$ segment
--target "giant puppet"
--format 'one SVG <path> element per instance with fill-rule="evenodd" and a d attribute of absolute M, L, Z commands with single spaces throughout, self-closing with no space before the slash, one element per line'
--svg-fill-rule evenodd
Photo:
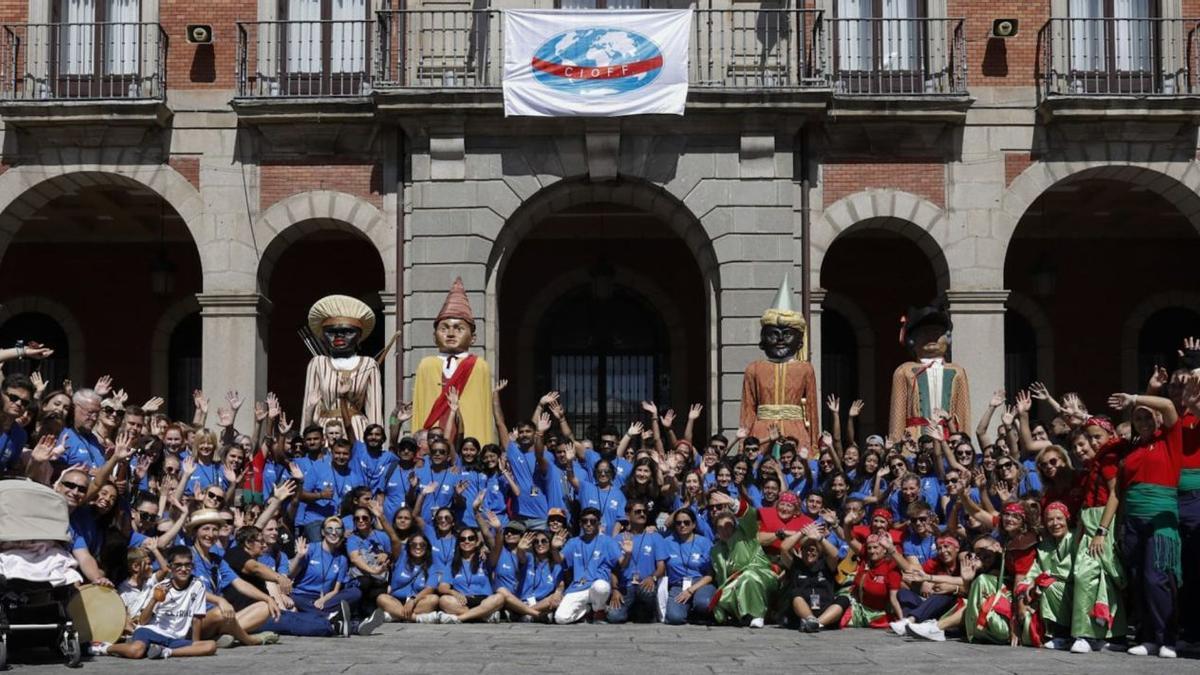
<path fill-rule="evenodd" d="M 301 429 L 311 424 L 324 426 L 328 421 L 340 420 L 347 434 L 360 441 L 367 425 L 380 423 L 382 416 L 381 380 L 379 366 L 374 358 L 357 354 L 359 345 L 373 331 L 376 320 L 374 312 L 362 301 L 345 295 L 331 295 L 319 300 L 309 311 L 308 324 L 312 334 L 324 340 L 326 354 L 318 354 L 311 359 L 306 372 Z"/>
<path fill-rule="evenodd" d="M 890 405 L 889 439 L 899 442 L 907 431 L 914 437 L 927 432 L 938 410 L 948 413 L 960 429 L 970 429 L 970 412 L 969 391 L 966 369 L 946 359 L 951 343 L 953 326 L 945 297 L 941 296 L 930 305 L 918 308 L 911 308 L 902 320 L 900 342 L 912 353 L 913 359 L 901 365 L 894 371 Z"/>
<path fill-rule="evenodd" d="M 440 311 L 434 321 L 434 337 L 439 354 L 423 358 L 418 365 L 414 381 L 412 402 L 415 423 L 420 425 L 419 429 L 446 428 L 449 421 L 450 406 L 447 397 L 448 389 L 453 388 L 459 393 L 459 414 L 462 426 L 458 428 L 458 437 L 473 437 L 485 444 L 494 442 L 494 426 L 492 410 L 492 388 L 490 368 L 482 357 L 468 352 L 475 340 L 475 320 L 461 278 L 456 278 Z"/>
<path fill-rule="evenodd" d="M 748 365 L 744 373 L 740 420 L 740 427 L 747 429 L 750 435 L 762 439 L 767 439 L 771 425 L 777 425 L 782 435 L 797 438 L 801 447 L 813 448 L 812 441 L 819 436 L 818 418 L 820 405 L 814 368 L 807 360 L 807 325 L 801 313 L 792 309 L 790 289 L 786 276 L 781 285 L 773 307 L 766 310 L 761 317 L 760 345 L 766 357 Z"/>

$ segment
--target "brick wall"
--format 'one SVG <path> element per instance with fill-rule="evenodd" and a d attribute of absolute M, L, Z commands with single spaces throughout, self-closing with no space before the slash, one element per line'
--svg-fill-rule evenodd
<path fill-rule="evenodd" d="M 381 167 L 376 163 L 363 163 L 361 158 L 344 158 L 311 163 L 264 163 L 260 170 L 260 208 L 265 209 L 289 196 L 311 190 L 334 190 L 361 197 L 378 207 L 382 208 L 382 180 Z"/>
<path fill-rule="evenodd" d="M 28 16 L 28 0 L 0 0 L 0 22 L 7 23 L 21 23 L 26 21 Z"/>
<path fill-rule="evenodd" d="M 160 21 L 169 38 L 168 61 L 168 81 L 170 87 L 179 89 L 232 88 L 234 84 L 235 58 L 238 38 L 236 20 L 251 21 L 256 20 L 257 8 L 256 0 L 208 0 L 202 3 L 191 0 L 160 0 Z M 186 42 L 185 26 L 190 23 L 205 23 L 213 26 L 214 38 L 212 45 L 197 45 Z"/>
<path fill-rule="evenodd" d="M 965 25 L 969 66 L 968 79 L 969 86 L 1028 86 L 1036 83 L 1037 64 L 1039 60 L 1038 32 L 1050 17 L 1050 0 L 994 0 L 988 3 L 975 0 L 949 0 L 947 8 L 949 17 L 966 17 Z M 1019 18 L 1019 31 L 1017 36 L 1005 39 L 989 38 L 992 22 L 995 18 Z"/>
<path fill-rule="evenodd" d="M 1005 182 L 1006 186 L 1011 186 L 1012 182 L 1036 160 L 1031 153 L 1025 152 L 1005 152 Z"/>
<path fill-rule="evenodd" d="M 197 157 L 179 156 L 171 156 L 168 162 L 169 166 L 178 172 L 196 188 L 200 190 L 200 159 Z"/>
<path fill-rule="evenodd" d="M 869 188 L 889 188 L 901 190 L 920 196 L 941 207 L 945 207 L 945 164 L 941 161 L 903 161 L 829 160 L 822 166 L 822 181 L 825 207 L 844 197 Z"/>

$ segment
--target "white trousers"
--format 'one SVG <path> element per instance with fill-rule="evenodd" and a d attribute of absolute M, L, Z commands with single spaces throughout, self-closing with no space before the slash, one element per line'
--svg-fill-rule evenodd
<path fill-rule="evenodd" d="M 583 619 L 589 609 L 596 611 L 605 610 L 611 593 L 611 587 L 609 582 L 604 580 L 595 580 L 588 589 L 565 593 L 562 600 L 554 615 L 555 624 L 571 624 Z"/>

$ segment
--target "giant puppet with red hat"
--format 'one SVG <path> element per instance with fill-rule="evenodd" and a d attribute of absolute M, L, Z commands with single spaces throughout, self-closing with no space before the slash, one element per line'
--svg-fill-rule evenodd
<path fill-rule="evenodd" d="M 413 384 L 413 421 L 416 429 L 446 428 L 450 420 L 451 407 L 448 394 L 451 389 L 457 391 L 459 404 L 456 427 L 459 437 L 474 437 L 484 444 L 494 442 L 494 426 L 492 410 L 492 382 L 489 364 L 480 356 L 470 352 L 475 340 L 475 320 L 461 278 L 456 278 L 440 311 L 434 321 L 434 337 L 439 354 L 423 358 L 418 365 Z"/>
<path fill-rule="evenodd" d="M 938 411 L 944 411 L 959 429 L 970 429 L 970 408 L 968 380 L 965 368 L 948 360 L 953 326 L 948 308 L 948 302 L 943 294 L 928 306 L 911 308 L 901 320 L 900 343 L 908 349 L 913 358 L 902 364 L 893 373 L 889 425 L 889 439 L 894 442 L 901 440 L 907 430 L 914 437 L 927 432 L 934 423 Z"/>

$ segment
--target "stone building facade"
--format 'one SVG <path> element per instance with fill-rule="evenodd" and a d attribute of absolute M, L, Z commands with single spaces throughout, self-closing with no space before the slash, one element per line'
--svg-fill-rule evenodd
<path fill-rule="evenodd" d="M 504 394 L 511 415 L 530 409 L 541 391 L 560 387 L 573 412 L 593 425 L 626 421 L 642 397 L 673 405 L 704 402 L 707 428 L 735 429 L 743 367 L 759 355 L 757 318 L 784 276 L 811 311 L 812 355 L 824 389 L 868 401 L 864 423 L 881 428 L 891 371 L 904 356 L 895 338 L 903 309 L 947 292 L 954 317 L 954 359 L 967 367 L 977 411 L 996 389 L 1039 379 L 1098 403 L 1113 388 L 1132 389 L 1180 336 L 1200 332 L 1200 292 L 1190 271 L 1200 249 L 1200 164 L 1197 160 L 1199 2 L 1192 0 L 973 2 L 966 0 L 809 0 L 801 5 L 715 0 L 695 9 L 687 115 L 612 119 L 504 119 L 499 88 L 502 12 L 510 3 L 413 2 L 400 10 L 381 0 L 80 0 L 4 0 L 3 154 L 0 173 L 0 341 L 31 335 L 62 343 L 52 370 L 81 382 L 110 371 L 134 391 L 167 391 L 173 411 L 190 413 L 189 389 L 279 394 L 298 406 L 306 352 L 296 333 L 309 302 L 328 292 L 349 292 L 366 298 L 383 316 L 373 349 L 398 330 L 401 344 L 385 360 L 389 404 L 408 397 L 414 364 L 432 349 L 432 321 L 453 278 L 462 276 L 478 319 L 478 349 L 512 385 Z M 212 25 L 212 44 L 187 42 L 188 24 Z M 994 21 L 1018 19 L 1016 35 L 992 37 Z"/>

